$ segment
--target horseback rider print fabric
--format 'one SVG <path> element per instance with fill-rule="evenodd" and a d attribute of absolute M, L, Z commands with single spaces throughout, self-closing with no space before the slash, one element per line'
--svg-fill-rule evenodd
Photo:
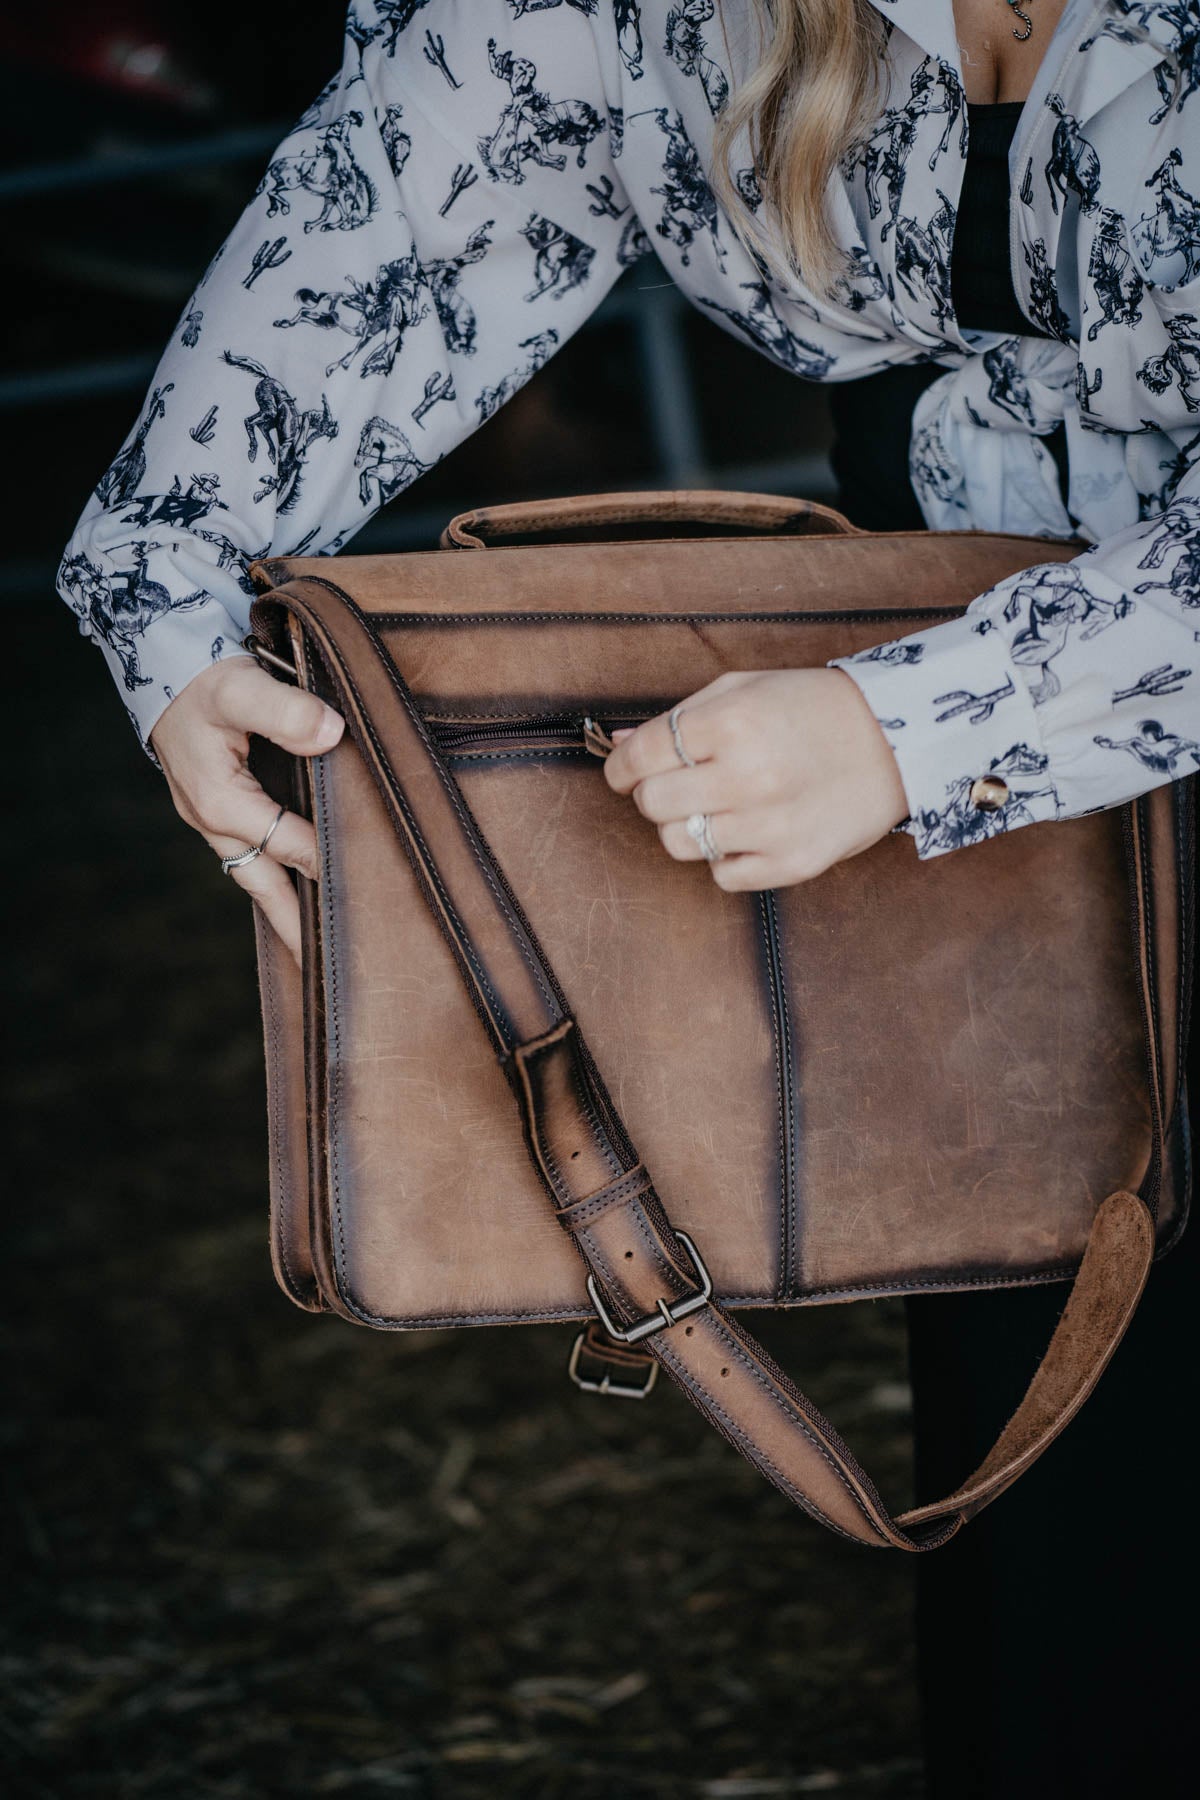
<path fill-rule="evenodd" d="M 710 185 L 713 121 L 749 68 L 757 38 L 746 0 L 352 0 L 341 68 L 276 150 L 242 216 L 190 297 L 133 429 L 88 501 L 60 565 L 58 589 L 107 658 L 143 745 L 169 700 L 213 660 L 244 654 L 253 557 L 336 551 L 517 392 L 591 315 L 623 270 L 651 252 L 695 307 L 790 374 L 812 381 L 855 379 L 897 362 L 930 362 L 943 371 L 918 402 L 909 450 L 913 483 L 930 529 L 977 528 L 1081 539 L 1088 547 L 1070 563 L 1033 566 L 976 598 L 960 618 L 832 662 L 857 682 L 899 761 L 917 856 L 935 857 L 996 832 L 1107 808 L 1200 768 L 1200 0 L 1067 0 L 1012 144 L 1012 271 L 1029 336 L 960 330 L 950 298 L 950 255 L 969 130 L 951 0 L 876 0 L 886 38 L 879 110 L 830 183 L 829 210 L 845 263 L 829 297 L 777 277 L 735 234 Z M 1005 777 L 1009 799 L 993 813 L 969 805 L 971 782 L 989 772 Z M 1042 439 L 1063 421 L 1070 454 L 1067 493 Z M 762 204 L 746 139 L 734 175 L 752 211 Z"/>

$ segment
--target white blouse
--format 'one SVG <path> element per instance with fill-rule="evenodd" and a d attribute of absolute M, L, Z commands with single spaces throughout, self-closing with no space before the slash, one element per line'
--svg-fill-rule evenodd
<path fill-rule="evenodd" d="M 279 147 L 251 201 L 189 301 L 135 426 L 86 505 L 60 566 L 58 589 L 107 658 L 143 743 L 169 700 L 213 660 L 245 653 L 251 557 L 339 550 L 378 508 L 408 487 L 495 412 L 576 332 L 626 267 L 653 249 L 692 304 L 786 370 L 808 380 L 851 380 L 897 362 L 932 361 L 945 371 L 918 401 L 909 451 L 914 488 L 931 529 L 974 527 L 1083 539 L 1091 546 L 1068 564 L 1035 565 L 976 598 L 961 617 L 843 659 L 897 756 L 918 856 L 932 857 L 996 832 L 1110 807 L 1200 768 L 1200 117 L 1200 0 L 1069 0 L 1019 122 L 1012 149 L 1011 265 L 1019 303 L 1039 336 L 959 330 L 950 300 L 950 254 L 968 124 L 951 0 L 873 0 L 889 24 L 882 108 L 831 184 L 831 209 L 846 265 L 832 300 L 777 280 L 740 244 L 710 188 L 712 122 L 755 49 L 746 0 L 687 0 L 352 0 L 341 68 Z M 1009 785 L 1005 805 L 986 813 L 969 804 L 972 781 L 992 772 Z M 1041 437 L 1065 421 L 1071 475 L 1066 495 Z M 761 204 L 744 136 L 737 183 L 752 207 Z"/>

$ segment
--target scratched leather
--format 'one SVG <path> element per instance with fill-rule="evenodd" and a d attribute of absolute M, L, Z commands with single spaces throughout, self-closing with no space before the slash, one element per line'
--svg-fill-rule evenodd
<path fill-rule="evenodd" d="M 701 864 L 676 864 L 629 801 L 610 792 L 598 758 L 455 763 L 459 787 L 549 960 L 671 1218 L 702 1243 L 718 1292 L 736 1306 L 1008 1281 L 1076 1267 L 1100 1200 L 1143 1181 L 1152 1142 L 1152 1094 L 1131 938 L 1121 809 L 1064 823 L 1035 825 L 923 864 L 900 835 L 775 898 L 790 1042 L 791 1159 L 781 1138 L 779 1023 L 771 1006 L 759 896 L 723 894 Z M 304 1064 L 297 975 L 266 929 L 258 941 L 276 995 L 292 984 L 287 1023 L 268 1025 L 276 1267 L 317 1268 L 308 1299 L 380 1324 L 587 1316 L 583 1262 L 554 1220 L 529 1158 L 508 1084 L 363 760 L 348 737 L 320 762 L 312 797 L 325 858 L 311 924 L 321 1030 Z M 1023 539 L 766 538 L 548 545 L 272 562 L 271 579 L 331 574 L 368 614 L 426 716 L 442 719 L 647 710 L 672 703 L 726 669 L 807 666 L 890 637 L 937 606 L 953 608 L 1031 558 Z M 1157 1227 L 1160 1246 L 1179 1222 L 1184 1190 L 1177 1102 L 1180 947 L 1177 808 L 1188 782 L 1146 796 L 1158 1093 L 1172 1135 Z M 1041 561 L 1074 547 L 1039 544 Z M 313 1149 L 310 1194 L 299 1174 Z"/>

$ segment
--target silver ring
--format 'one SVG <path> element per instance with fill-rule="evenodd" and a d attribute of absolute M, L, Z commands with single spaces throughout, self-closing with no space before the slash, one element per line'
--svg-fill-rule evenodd
<path fill-rule="evenodd" d="M 287 810 L 286 806 L 281 805 L 273 820 L 258 847 L 259 853 L 264 852 L 271 837 Z"/>
<path fill-rule="evenodd" d="M 221 871 L 227 874 L 233 869 L 244 866 L 265 852 L 267 844 L 287 810 L 286 806 L 280 806 L 276 814 L 258 846 L 247 847 L 244 851 L 221 858 Z"/>
<path fill-rule="evenodd" d="M 685 820 L 685 829 L 688 834 L 699 847 L 704 858 L 711 863 L 721 859 L 725 853 L 718 848 L 712 835 L 710 816 L 704 813 L 694 813 Z"/>
<path fill-rule="evenodd" d="M 262 854 L 262 850 L 257 846 L 252 846 L 239 853 L 221 858 L 221 866 L 222 872 L 228 874 L 234 869 L 245 865 Z"/>
<path fill-rule="evenodd" d="M 683 746 L 678 721 L 682 702 L 675 705 L 669 715 L 668 722 L 672 736 L 675 750 L 682 763 L 688 767 L 696 767 L 695 759 L 691 758 Z"/>

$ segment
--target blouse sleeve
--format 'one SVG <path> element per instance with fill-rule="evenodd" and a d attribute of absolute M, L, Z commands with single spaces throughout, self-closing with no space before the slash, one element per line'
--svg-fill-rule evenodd
<path fill-rule="evenodd" d="M 331 552 L 489 418 L 577 331 L 626 266 L 650 248 L 619 177 L 620 119 L 610 112 L 590 19 L 573 6 L 519 14 L 503 0 L 438 0 L 405 9 L 357 0 L 349 13 L 342 67 L 273 155 L 252 199 L 196 289 L 161 360 L 139 418 L 89 500 L 62 559 L 57 586 L 107 660 L 144 747 L 163 708 L 205 666 L 242 651 L 251 593 L 246 563 L 266 553 Z"/>
<path fill-rule="evenodd" d="M 830 662 L 857 683 L 896 756 L 911 815 L 904 825 L 923 860 L 1035 821 L 1066 819 L 1118 805 L 1200 768 L 1200 471 L 1192 470 L 1159 515 L 1102 541 L 1067 563 L 1034 565 L 974 599 L 959 618 Z"/>

